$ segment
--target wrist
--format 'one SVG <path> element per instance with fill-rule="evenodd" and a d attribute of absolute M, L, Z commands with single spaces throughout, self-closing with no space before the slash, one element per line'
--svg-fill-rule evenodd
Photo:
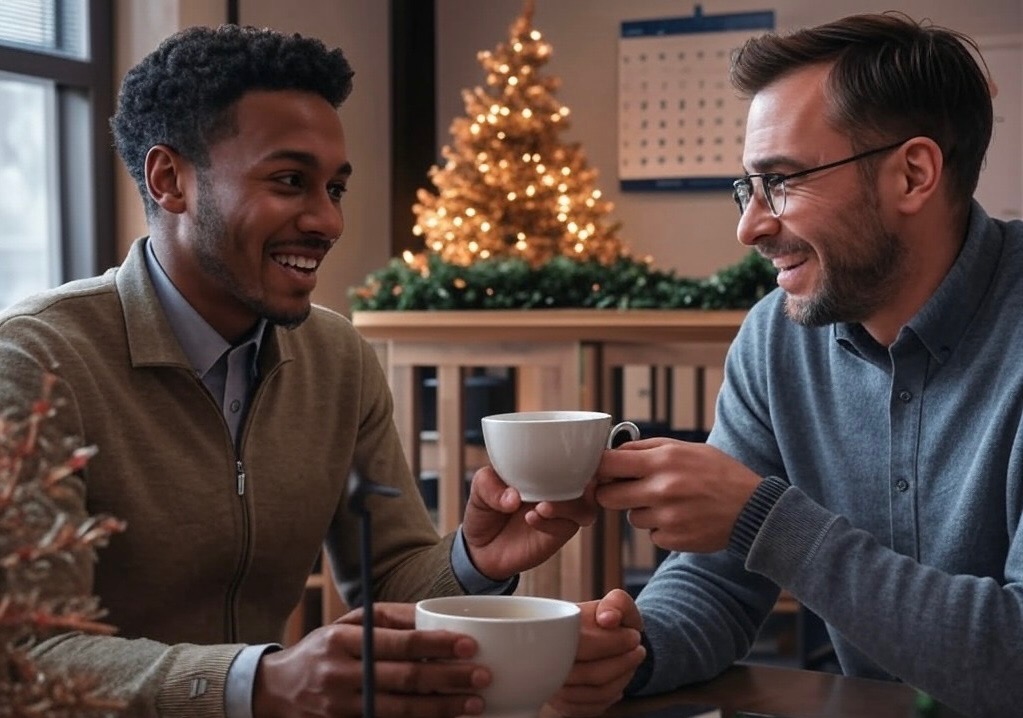
<path fill-rule="evenodd" d="M 764 477 L 740 512 L 731 533 L 727 550 L 731 554 L 745 563 L 746 559 L 763 523 L 782 494 L 789 488 L 789 484 L 779 477 L 770 476 Z"/>
<path fill-rule="evenodd" d="M 279 653 L 281 649 L 273 645 L 263 655 L 258 662 L 253 685 L 252 700 L 252 718 L 284 718 L 287 714 L 287 702 L 276 689 L 273 679 L 275 665 L 280 658 Z"/>

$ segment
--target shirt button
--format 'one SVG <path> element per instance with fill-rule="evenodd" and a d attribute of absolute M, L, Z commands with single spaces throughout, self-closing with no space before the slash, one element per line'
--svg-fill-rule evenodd
<path fill-rule="evenodd" d="M 896 489 L 901 492 L 905 492 L 909 487 L 909 483 L 904 479 L 898 479 L 895 484 Z"/>
<path fill-rule="evenodd" d="M 236 400 L 231 402 L 229 409 L 233 413 L 237 413 L 240 409 L 240 401 Z"/>
<path fill-rule="evenodd" d="M 913 393 L 907 390 L 902 390 L 898 393 L 898 397 L 902 402 L 907 403 L 913 398 Z"/>

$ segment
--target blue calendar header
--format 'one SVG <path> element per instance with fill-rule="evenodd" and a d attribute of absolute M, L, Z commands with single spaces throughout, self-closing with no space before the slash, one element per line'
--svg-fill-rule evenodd
<path fill-rule="evenodd" d="M 774 28 L 774 11 L 761 11 L 731 14 L 703 15 L 700 6 L 696 6 L 694 15 L 690 17 L 664 18 L 647 20 L 625 21 L 621 23 L 621 38 L 644 37 L 706 32 L 723 32 Z"/>

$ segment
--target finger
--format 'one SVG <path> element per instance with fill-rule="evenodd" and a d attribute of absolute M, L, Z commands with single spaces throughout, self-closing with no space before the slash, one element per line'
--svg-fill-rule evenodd
<path fill-rule="evenodd" d="M 650 505 L 650 498 L 646 489 L 645 482 L 641 480 L 617 480 L 604 483 L 598 486 L 595 495 L 598 504 L 606 509 L 626 510 Z"/>
<path fill-rule="evenodd" d="M 522 502 L 517 490 L 507 485 L 490 466 L 485 466 L 475 473 L 471 482 L 469 503 L 482 508 L 488 508 L 501 513 L 512 513 L 517 510 Z"/>
<path fill-rule="evenodd" d="M 374 617 L 373 625 L 379 627 L 386 627 L 398 629 L 409 629 L 414 628 L 415 618 L 415 607 L 413 603 L 376 602 L 373 606 Z M 361 625 L 364 612 L 361 607 L 352 610 L 335 620 L 335 623 Z"/>
<path fill-rule="evenodd" d="M 597 624 L 601 627 L 607 629 L 623 626 L 641 631 L 643 627 L 642 617 L 634 600 L 629 593 L 621 589 L 613 589 L 599 600 L 594 611 Z"/>
<path fill-rule="evenodd" d="M 478 645 L 472 637 L 447 631 L 375 628 L 373 632 L 374 654 L 375 659 L 405 661 L 429 659 L 469 659 L 477 653 Z M 327 639 L 330 655 L 360 658 L 363 650 L 362 632 L 347 626 L 333 624 L 322 629 L 329 632 Z"/>
<path fill-rule="evenodd" d="M 603 626 L 602 613 L 606 612 L 618 620 L 618 625 L 635 629 L 639 631 L 643 631 L 643 623 L 641 614 L 635 601 L 627 591 L 620 589 L 613 589 L 603 598 L 599 601 L 596 611 L 596 621 Z"/>
<path fill-rule="evenodd" d="M 612 659 L 576 664 L 565 684 L 556 696 L 557 702 L 567 705 L 582 706 L 606 706 L 620 699 L 625 688 L 646 655 L 646 651 L 641 645 L 627 653 Z"/>
<path fill-rule="evenodd" d="M 625 654 L 641 645 L 641 635 L 638 629 L 623 627 L 607 629 L 596 626 L 588 626 L 582 630 L 576 660 L 580 663 L 608 658 Z"/>
<path fill-rule="evenodd" d="M 375 664 L 375 676 L 378 689 L 385 691 L 424 695 L 437 693 L 448 694 L 473 694 L 487 687 L 493 679 L 489 669 L 479 664 L 459 661 L 384 661 Z"/>

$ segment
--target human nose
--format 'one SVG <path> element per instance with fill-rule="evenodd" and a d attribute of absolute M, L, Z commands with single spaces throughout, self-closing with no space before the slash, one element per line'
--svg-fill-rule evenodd
<path fill-rule="evenodd" d="M 342 208 L 330 194 L 326 191 L 310 197 L 299 219 L 299 229 L 302 233 L 321 236 L 332 239 L 336 238 L 343 232 L 344 222 Z"/>
<path fill-rule="evenodd" d="M 780 227 L 780 220 L 773 213 L 767 202 L 763 192 L 754 192 L 745 210 L 740 216 L 737 226 L 737 238 L 740 243 L 746 246 L 755 246 L 764 236 L 771 236 L 777 233 Z"/>

